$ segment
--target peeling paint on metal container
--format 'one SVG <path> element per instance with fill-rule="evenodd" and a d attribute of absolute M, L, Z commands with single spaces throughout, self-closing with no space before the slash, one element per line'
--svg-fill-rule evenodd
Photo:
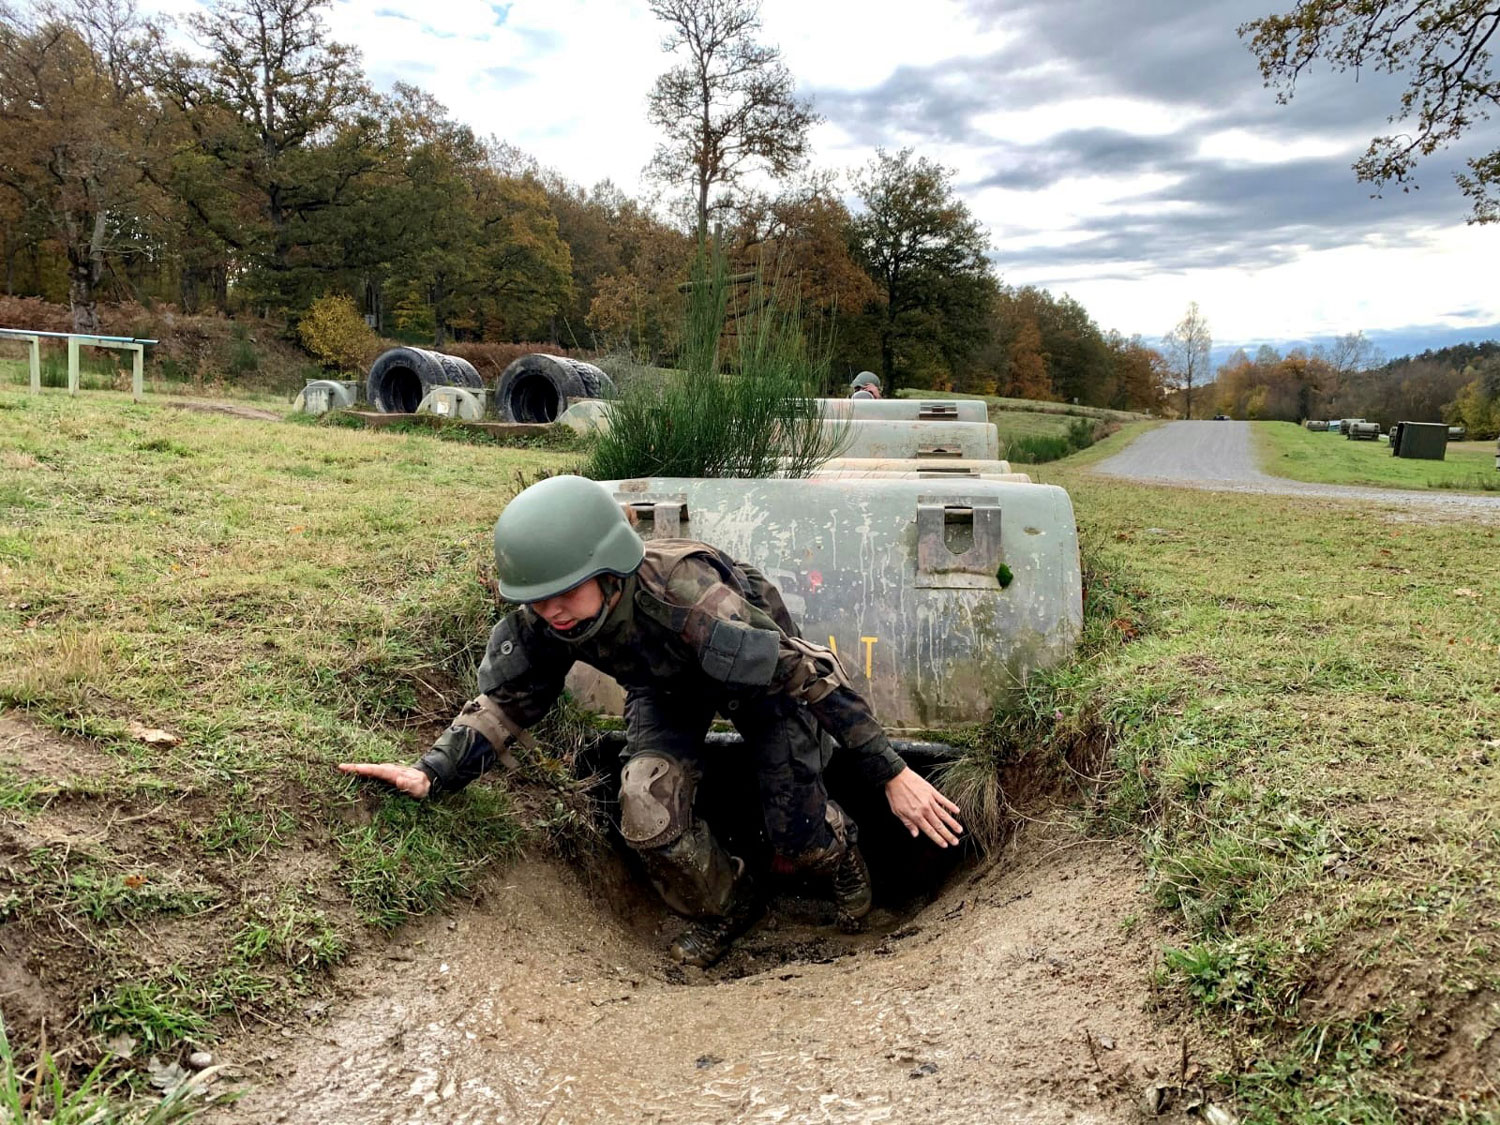
<path fill-rule="evenodd" d="M 318 416 L 336 410 L 352 409 L 357 399 L 357 384 L 344 381 L 319 379 L 309 381 L 294 400 L 293 407 L 294 412 Z"/>
<path fill-rule="evenodd" d="M 939 472 L 952 473 L 956 478 L 977 475 L 1007 474 L 1013 471 L 1008 460 L 1000 459 L 933 458 L 925 457 L 903 459 L 895 458 L 836 457 L 825 462 L 818 467 L 825 470 L 845 469 L 884 472 Z"/>
<path fill-rule="evenodd" d="M 611 408 L 609 403 L 598 399 L 581 399 L 571 403 L 563 413 L 558 416 L 556 424 L 565 425 L 580 434 L 601 433 L 609 431 L 611 421 Z"/>
<path fill-rule="evenodd" d="M 992 480 L 1016 483 L 1032 483 L 1032 479 L 1028 474 L 1008 472 L 982 472 L 970 469 L 957 473 L 931 469 L 885 470 L 853 469 L 821 467 L 812 471 L 808 476 L 820 478 L 887 480 L 893 479 L 926 480 Z"/>
<path fill-rule="evenodd" d="M 480 421 L 486 416 L 488 391 L 452 386 L 433 386 L 418 404 L 416 413 L 467 421 Z"/>
<path fill-rule="evenodd" d="M 821 398 L 816 401 L 825 417 L 868 420 L 905 421 L 952 421 L 988 423 L 987 405 L 980 400 L 940 399 L 880 399 L 860 400 L 849 398 Z"/>
<path fill-rule="evenodd" d="M 643 538 L 660 534 L 704 540 L 765 571 L 776 583 L 805 636 L 834 648 L 885 726 L 929 730 L 983 719 L 1021 687 L 1031 673 L 1068 658 L 1082 629 L 1082 591 L 1076 527 L 1070 497 L 1057 486 L 979 480 L 883 479 L 740 480 L 659 478 L 605 483 L 638 514 Z M 588 704 L 618 713 L 623 700 L 614 682 L 580 665 L 569 684 Z M 1002 563 L 1013 577 L 1002 590 L 999 574 Z"/>
<path fill-rule="evenodd" d="M 840 451 L 840 457 L 896 459 L 927 458 L 958 459 L 999 459 L 998 433 L 994 424 L 956 421 L 893 421 L 850 419 L 824 419 L 824 426 L 834 432 L 848 437 Z"/>

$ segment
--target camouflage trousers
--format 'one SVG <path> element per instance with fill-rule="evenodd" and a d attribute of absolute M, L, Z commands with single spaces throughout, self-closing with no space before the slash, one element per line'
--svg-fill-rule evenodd
<path fill-rule="evenodd" d="M 753 771 L 756 787 L 743 798 L 758 801 L 765 837 L 779 870 L 832 872 L 853 836 L 854 826 L 828 798 L 822 775 L 832 748 L 807 708 L 788 698 L 775 696 L 710 700 L 636 689 L 628 694 L 625 709 L 627 736 L 626 763 L 643 755 L 660 756 L 680 767 L 681 805 L 690 810 L 702 779 L 735 766 L 736 776 Z M 689 811 L 679 837 L 664 847 L 637 847 L 651 880 L 668 904 L 683 914 L 698 915 L 724 914 L 733 895 L 736 866 L 710 829 L 694 812 Z M 715 716 L 721 711 L 745 739 L 743 747 L 704 746 L 704 738 Z M 744 756 L 737 762 L 725 761 L 729 755 Z"/>

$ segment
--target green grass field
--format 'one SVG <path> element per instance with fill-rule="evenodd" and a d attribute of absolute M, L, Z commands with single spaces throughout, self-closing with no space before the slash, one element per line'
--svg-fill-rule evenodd
<path fill-rule="evenodd" d="M 1253 425 L 1263 470 L 1274 475 L 1305 482 L 1417 489 L 1442 488 L 1476 491 L 1500 489 L 1500 471 L 1496 471 L 1494 442 L 1451 443 L 1444 461 L 1434 461 L 1394 458 L 1386 442 L 1351 441 L 1338 435 L 1308 431 L 1294 423 L 1268 422 Z"/>
<path fill-rule="evenodd" d="M 988 420 L 996 426 L 1001 448 L 1000 456 L 1019 464 L 1035 464 L 1057 460 L 1085 447 L 1104 432 L 1118 425 L 1141 420 L 1146 416 L 1134 413 L 1060 403 L 922 390 L 902 389 L 897 396 L 905 398 L 935 398 L 980 400 L 986 403 Z"/>
<path fill-rule="evenodd" d="M 511 853 L 523 828 L 502 786 L 479 786 L 452 805 L 419 812 L 410 802 L 367 802 L 330 765 L 345 758 L 410 760 L 467 694 L 494 608 L 476 574 L 496 512 L 529 474 L 571 463 L 567 456 L 399 435 L 185 412 L 95 395 L 0 396 L 0 704 L 93 748 L 76 762 L 10 762 L 0 778 L 0 818 L 10 858 L 0 881 L 0 911 L 26 936 L 8 950 L 37 958 L 77 1008 L 74 1035 L 129 1035 L 141 1053 L 202 1029 L 220 1013 L 282 1008 L 324 985 L 321 971 L 359 940 L 366 926 L 387 927 L 463 892 L 477 869 Z M 105 838 L 72 839 L 70 823 L 129 823 Z M 170 732 L 177 745 L 151 745 L 132 733 L 132 724 Z"/>
<path fill-rule="evenodd" d="M 1060 673 L 1038 702 L 1063 716 L 1047 736 L 1061 743 L 1104 726 L 1112 747 L 1099 816 L 1141 838 L 1157 898 L 1178 931 L 1158 973 L 1165 995 L 1191 1004 L 1222 1036 L 1249 1121 L 1493 1120 L 1472 1110 L 1477 1099 L 1491 1098 L 1500 1047 L 1500 643 L 1494 628 L 1500 527 L 1492 523 L 1372 524 L 1360 506 L 1133 486 L 1089 477 L 1086 464 L 1109 454 L 1113 438 L 1043 474 L 1070 489 L 1079 515 L 1085 558 L 1096 585 L 1126 594 L 1118 628 L 1125 640 Z"/>
<path fill-rule="evenodd" d="M 129 1035 L 137 1061 L 186 1036 L 209 1040 L 225 1018 L 274 1017 L 327 990 L 327 969 L 384 927 L 462 895 L 478 873 L 569 816 L 497 781 L 426 809 L 344 782 L 330 767 L 345 757 L 410 760 L 465 696 L 493 608 L 478 578 L 495 512 L 530 472 L 567 466 L 577 455 L 464 444 L 429 436 L 191 414 L 106 397 L 0 394 L 0 716 L 73 738 L 65 762 L 39 754 L 0 770 L 0 902 L 10 959 L 48 966 L 49 987 L 73 1002 L 72 1044 Z M 1245 1122 L 1477 1121 L 1500 1050 L 1500 665 L 1495 524 L 1376 522 L 1359 506 L 1126 485 L 1089 476 L 1087 464 L 1116 450 L 1137 424 L 1043 474 L 1070 489 L 1079 516 L 1088 582 L 1088 635 L 1078 660 L 1035 681 L 1027 705 L 980 726 L 970 767 L 1054 770 L 1100 755 L 1099 779 L 1073 789 L 1087 830 L 1137 838 L 1168 937 L 1153 982 L 1158 1003 L 1202 1023 Z M 143 743 L 130 724 L 169 731 L 177 745 Z"/>

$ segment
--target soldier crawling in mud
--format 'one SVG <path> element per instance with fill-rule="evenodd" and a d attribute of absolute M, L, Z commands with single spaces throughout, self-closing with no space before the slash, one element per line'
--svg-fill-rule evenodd
<path fill-rule="evenodd" d="M 837 741 L 867 783 L 883 787 L 889 806 L 914 837 L 922 832 L 942 848 L 959 843 L 958 807 L 902 762 L 832 651 L 801 638 L 776 588 L 757 570 L 704 543 L 678 539 L 641 540 L 604 486 L 580 477 L 561 475 L 533 485 L 510 502 L 494 528 L 496 562 L 501 596 L 523 606 L 494 626 L 478 676 L 480 692 L 416 766 L 341 763 L 343 771 L 384 780 L 417 799 L 460 789 L 496 763 L 553 705 L 575 660 L 615 677 L 625 690 L 626 747 L 620 785 L 621 831 L 669 907 L 695 920 L 673 943 L 671 954 L 682 962 L 705 967 L 719 959 L 762 912 L 762 891 L 743 860 L 730 854 L 693 810 L 696 786 L 716 765 L 703 740 L 717 712 L 737 727 L 755 767 L 766 833 L 780 869 L 829 877 L 841 925 L 854 929 L 871 908 L 871 885 L 854 823 L 827 795 L 821 774 L 820 728 Z"/>

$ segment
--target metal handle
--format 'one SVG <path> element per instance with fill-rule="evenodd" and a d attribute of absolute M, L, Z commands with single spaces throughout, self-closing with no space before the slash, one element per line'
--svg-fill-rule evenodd
<path fill-rule="evenodd" d="M 935 420 L 956 420 L 958 415 L 957 405 L 953 404 L 923 402 L 919 408 L 918 420 L 924 421 Z"/>

